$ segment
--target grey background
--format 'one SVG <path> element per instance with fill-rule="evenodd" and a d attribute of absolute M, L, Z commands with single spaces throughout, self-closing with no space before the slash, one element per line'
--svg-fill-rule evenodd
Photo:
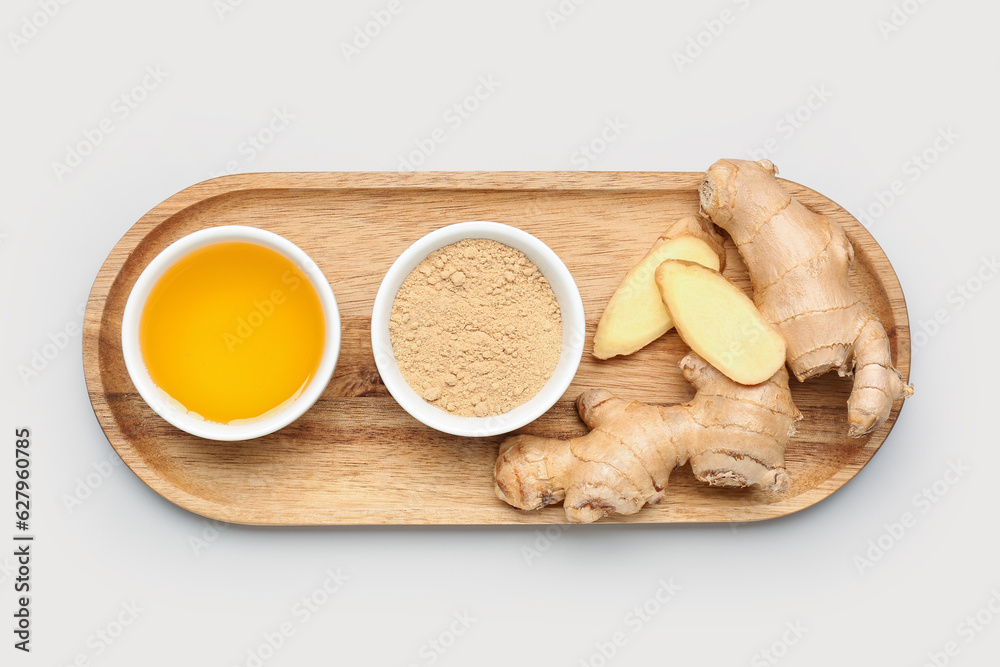
<path fill-rule="evenodd" d="M 245 0 L 227 12 L 211 0 L 160 3 L 11 1 L 0 12 L 4 134 L 0 204 L 2 441 L 0 541 L 13 534 L 13 429 L 33 428 L 34 652 L 26 657 L 4 641 L 2 664 L 215 665 L 274 665 L 644 664 L 669 662 L 738 665 L 934 664 L 986 665 L 1000 645 L 995 472 L 997 465 L 995 330 L 1000 283 L 991 267 L 1000 245 L 996 211 L 997 3 L 845 0 L 834 4 L 783 0 L 694 3 L 604 0 L 483 3 L 401 0 L 391 22 L 349 63 L 341 47 L 390 3 Z M 770 154 L 785 176 L 819 190 L 862 218 L 890 257 L 904 286 L 914 333 L 913 396 L 882 450 L 857 478 L 829 499 L 792 517 L 747 525 L 580 527 L 543 536 L 533 528 L 271 529 L 217 526 L 164 501 L 119 463 L 93 416 L 82 376 L 79 328 L 37 376 L 20 377 L 35 352 L 76 324 L 96 272 L 115 242 L 146 211 L 176 191 L 223 171 L 391 170 L 438 126 L 448 131 L 421 168 L 439 170 L 503 169 L 702 170 L 717 158 Z M 72 172 L 58 176 L 55 166 L 107 117 L 114 127 Z M 490 75 L 499 85 L 458 128 L 443 116 Z M 350 579 L 306 620 L 294 607 L 338 569 Z M 295 116 L 253 159 L 242 143 L 266 127 L 275 108 Z M 123 119 L 119 99 L 142 82 L 147 67 L 167 73 Z M 8 620 L 14 604 L 10 549 L 1 548 L 0 610 Z M 615 120 L 624 127 L 595 159 L 584 161 L 578 153 Z M 693 62 L 678 68 L 674 55 L 699 39 L 707 45 Z M 285 622 L 294 632 L 276 651 L 259 650 Z M 660 579 L 680 587 L 668 603 L 655 602 Z M 127 628 L 116 625 L 130 603 L 142 609 Z M 626 640 L 609 659 L 601 654 L 618 631 Z M 638 625 L 632 610 L 645 604 L 657 612 Z M 895 180 L 900 194 L 880 208 Z M 934 161 L 914 171 L 914 154 Z M 911 526 L 893 528 L 909 512 Z"/>

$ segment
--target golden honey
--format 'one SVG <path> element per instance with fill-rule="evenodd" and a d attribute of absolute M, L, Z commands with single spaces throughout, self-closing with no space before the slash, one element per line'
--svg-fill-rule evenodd
<path fill-rule="evenodd" d="M 153 382 L 177 404 L 209 421 L 224 423 L 261 418 L 299 396 L 317 371 L 323 352 L 326 333 L 322 306 L 316 290 L 294 262 L 270 248 L 247 242 L 221 242 L 192 251 L 166 270 L 153 287 L 140 316 L 139 333 L 141 355 Z"/>

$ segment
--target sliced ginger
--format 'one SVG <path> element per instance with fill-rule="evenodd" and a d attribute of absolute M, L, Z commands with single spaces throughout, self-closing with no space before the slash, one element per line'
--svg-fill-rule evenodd
<path fill-rule="evenodd" d="M 593 355 L 601 360 L 620 355 L 629 355 L 644 347 L 661 336 L 674 326 L 654 281 L 656 267 L 667 259 L 685 259 L 718 270 L 723 269 L 725 257 L 720 239 L 703 219 L 688 216 L 679 220 L 664 233 L 646 256 L 628 272 L 609 301 L 598 324 L 594 339 Z"/>
<path fill-rule="evenodd" d="M 754 385 L 767 381 L 784 365 L 786 353 L 785 342 L 780 333 L 765 320 L 754 304 L 739 287 L 714 270 L 693 262 L 682 260 L 667 260 L 659 265 L 655 273 L 656 286 L 682 339 L 705 360 L 735 382 L 746 385 Z"/>
<path fill-rule="evenodd" d="M 674 326 L 668 310 L 663 303 L 653 278 L 657 266 L 668 259 L 685 259 L 718 270 L 720 263 L 717 253 L 702 240 L 689 236 L 682 236 L 656 246 L 627 274 L 610 300 L 599 323 L 594 339 L 594 355 L 602 360 L 619 355 L 628 355 L 644 347 L 664 334 Z"/>

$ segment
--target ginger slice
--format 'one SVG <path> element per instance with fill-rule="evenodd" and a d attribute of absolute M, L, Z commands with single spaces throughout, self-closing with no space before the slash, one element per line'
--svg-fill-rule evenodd
<path fill-rule="evenodd" d="M 694 351 L 733 381 L 746 385 L 758 384 L 769 379 L 784 365 L 786 353 L 785 341 L 779 332 L 766 321 L 753 303 L 740 288 L 716 271 L 696 263 L 684 260 L 668 260 L 660 264 L 655 273 L 656 285 L 681 337 Z"/>
<path fill-rule="evenodd" d="M 629 355 L 644 347 L 661 336 L 674 326 L 655 285 L 654 274 L 657 266 L 667 259 L 686 259 L 720 271 L 725 265 L 721 239 L 703 219 L 688 215 L 670 227 L 658 240 L 654 246 L 626 275 L 610 299 L 598 324 L 594 338 L 593 355 L 601 360 L 620 355 Z"/>

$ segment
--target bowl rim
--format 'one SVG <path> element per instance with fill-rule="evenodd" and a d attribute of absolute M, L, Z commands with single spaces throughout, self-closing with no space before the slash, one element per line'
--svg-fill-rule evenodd
<path fill-rule="evenodd" d="M 220 441 L 243 441 L 270 434 L 288 425 L 305 413 L 320 397 L 332 377 L 340 351 L 341 325 L 339 310 L 332 288 L 321 269 L 307 253 L 283 236 L 264 229 L 242 225 L 221 225 L 195 231 L 178 239 L 159 252 L 142 271 L 131 289 L 124 308 L 121 331 L 122 352 L 128 374 L 137 391 L 150 408 L 169 423 L 187 433 L 204 439 Z M 203 247 L 231 241 L 251 242 L 278 252 L 293 262 L 306 276 L 316 291 L 323 309 L 326 332 L 323 354 L 316 372 L 305 388 L 297 397 L 275 413 L 259 419 L 236 424 L 226 424 L 204 420 L 179 409 L 151 379 L 142 356 L 139 341 L 139 321 L 150 292 L 164 272 L 190 253 Z"/>
<path fill-rule="evenodd" d="M 401 253 L 383 277 L 374 301 L 371 322 L 371 341 L 377 367 L 383 383 L 392 396 L 407 413 L 425 425 L 448 434 L 469 437 L 489 437 L 513 431 L 535 420 L 549 410 L 565 393 L 575 376 L 582 358 L 586 323 L 582 299 L 574 278 L 560 258 L 547 244 L 528 232 L 507 224 L 488 221 L 469 221 L 447 225 L 422 236 Z M 538 393 L 526 402 L 506 413 L 489 417 L 463 417 L 451 414 L 424 400 L 403 378 L 392 350 L 389 328 L 391 309 L 400 286 L 421 261 L 434 251 L 462 240 L 484 238 L 503 243 L 520 251 L 535 264 L 551 285 L 560 308 L 562 323 L 562 340 L 559 359 L 555 371 Z"/>

